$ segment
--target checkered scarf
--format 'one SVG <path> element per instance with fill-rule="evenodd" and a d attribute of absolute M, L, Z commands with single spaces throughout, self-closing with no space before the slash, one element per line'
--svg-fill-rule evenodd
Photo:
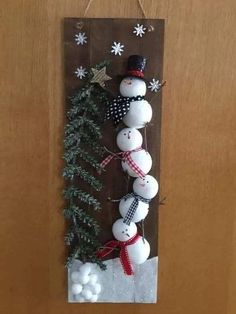
<path fill-rule="evenodd" d="M 131 102 L 144 99 L 144 96 L 138 96 L 140 95 L 133 97 L 125 97 L 119 96 L 111 101 L 110 103 L 109 101 L 109 106 L 106 113 L 105 118 L 105 120 L 110 120 L 108 119 L 112 118 L 115 124 L 118 124 L 128 112 L 130 108 L 130 104 Z"/>
<path fill-rule="evenodd" d="M 122 161 L 127 162 L 127 163 L 134 172 L 141 178 L 142 178 L 146 175 L 145 174 L 142 170 L 134 161 L 131 156 L 132 151 L 133 152 L 137 152 L 143 150 L 142 146 L 138 148 L 130 151 L 121 152 L 117 153 L 113 153 L 111 154 L 102 161 L 100 165 L 102 167 L 100 168 L 105 168 L 105 167 L 113 158 L 122 159 Z"/>
<path fill-rule="evenodd" d="M 132 220 L 139 204 L 139 201 L 141 201 L 147 204 L 151 201 L 151 199 L 147 199 L 133 192 L 133 193 L 128 194 L 122 198 L 125 200 L 127 200 L 129 198 L 133 197 L 134 199 L 129 208 L 127 213 L 124 218 L 123 222 L 128 225 L 130 225 L 130 223 Z"/>

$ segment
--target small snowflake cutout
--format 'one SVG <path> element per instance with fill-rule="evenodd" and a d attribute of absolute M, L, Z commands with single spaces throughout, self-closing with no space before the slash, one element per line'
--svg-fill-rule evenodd
<path fill-rule="evenodd" d="M 152 92 L 156 92 L 160 90 L 162 85 L 159 80 L 155 80 L 153 77 L 152 81 L 149 82 L 149 84 L 148 88 L 150 88 Z"/>
<path fill-rule="evenodd" d="M 122 52 L 123 54 L 124 49 L 123 49 L 124 47 L 125 46 L 120 43 L 114 42 L 112 46 L 111 53 L 115 53 L 113 54 L 121 56 Z"/>
<path fill-rule="evenodd" d="M 86 69 L 81 66 L 77 68 L 75 72 L 74 72 L 77 77 L 77 78 L 82 79 L 86 76 L 87 72 Z"/>
<path fill-rule="evenodd" d="M 143 37 L 141 36 L 145 35 L 146 28 L 142 25 L 138 24 L 134 27 L 134 29 L 133 33 L 137 34 L 135 35 L 138 36 Z"/>
<path fill-rule="evenodd" d="M 77 45 L 83 45 L 87 43 L 87 38 L 85 33 L 81 33 L 80 31 L 80 33 L 75 35 L 75 40 Z"/>

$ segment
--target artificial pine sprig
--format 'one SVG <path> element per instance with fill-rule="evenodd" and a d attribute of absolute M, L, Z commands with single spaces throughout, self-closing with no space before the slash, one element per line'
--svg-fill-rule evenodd
<path fill-rule="evenodd" d="M 101 169 L 98 160 L 105 152 L 104 148 L 100 143 L 101 135 L 101 126 L 103 119 L 104 106 L 109 100 L 108 92 L 95 83 L 90 83 L 93 73 L 90 69 L 88 76 L 88 81 L 85 86 L 76 92 L 73 96 L 69 97 L 67 116 L 68 121 L 65 127 L 64 148 L 65 146 L 64 154 L 65 166 L 63 170 L 63 176 L 66 180 L 67 184 L 63 194 L 66 202 L 66 206 L 63 211 L 64 217 L 68 220 L 68 225 L 65 237 L 65 242 L 69 250 L 66 266 L 70 267 L 75 259 L 79 259 L 83 262 L 88 262 L 97 263 L 101 269 L 105 269 L 105 266 L 96 254 L 101 244 L 98 237 L 101 228 L 92 214 L 92 210 L 101 211 L 101 205 L 97 198 L 93 196 L 93 190 L 98 191 L 102 190 L 102 184 L 96 175 Z M 105 61 L 100 64 L 92 68 L 100 69 L 109 64 Z"/>

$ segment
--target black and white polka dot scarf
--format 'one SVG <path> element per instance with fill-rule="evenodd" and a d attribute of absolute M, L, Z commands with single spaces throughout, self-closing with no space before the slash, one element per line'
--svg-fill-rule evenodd
<path fill-rule="evenodd" d="M 108 108 L 105 116 L 105 120 L 108 120 L 112 118 L 115 124 L 118 124 L 128 112 L 130 108 L 130 103 L 133 101 L 143 100 L 144 98 L 144 96 L 138 96 L 140 95 L 133 97 L 125 97 L 119 96 L 111 101 Z"/>
<path fill-rule="evenodd" d="M 127 200 L 129 198 L 133 197 L 134 199 L 129 208 L 128 211 L 125 216 L 123 222 L 128 225 L 129 225 L 133 218 L 137 208 L 139 204 L 139 201 L 141 201 L 148 204 L 149 202 L 150 204 L 151 199 L 147 199 L 133 192 L 133 193 L 128 194 L 122 198 L 125 200 Z"/>

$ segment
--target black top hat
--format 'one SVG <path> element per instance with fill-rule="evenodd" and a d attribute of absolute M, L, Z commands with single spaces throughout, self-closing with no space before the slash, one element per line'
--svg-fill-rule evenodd
<path fill-rule="evenodd" d="M 136 55 L 130 55 L 128 59 L 127 71 L 126 75 L 140 78 L 144 78 L 144 74 L 143 72 L 145 68 L 146 64 L 146 58 L 142 57 L 144 56 Z"/>

